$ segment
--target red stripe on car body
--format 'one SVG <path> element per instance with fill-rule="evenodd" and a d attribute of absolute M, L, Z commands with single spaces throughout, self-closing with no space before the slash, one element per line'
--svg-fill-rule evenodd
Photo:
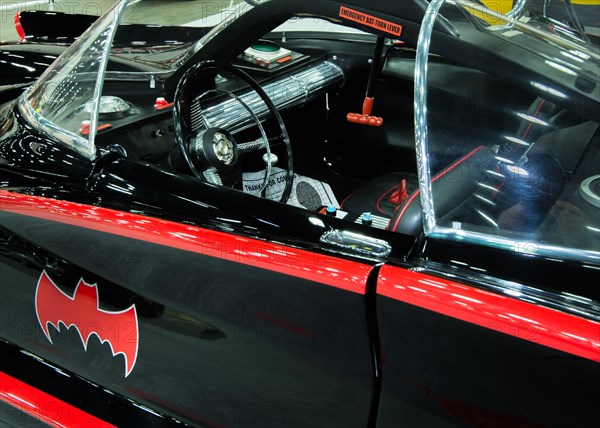
<path fill-rule="evenodd" d="M 600 363 L 600 323 L 585 319 L 556 310 L 526 302 L 507 296 L 494 293 L 418 272 L 386 265 L 381 268 L 378 286 L 378 293 L 384 296 L 461 320 L 565 352 L 595 361 Z"/>
<path fill-rule="evenodd" d="M 72 225 L 216 257 L 318 282 L 364 295 L 367 277 L 372 268 L 368 265 L 271 243 L 145 216 L 82 204 L 14 193 L 0 190 L 0 210 Z M 479 325 L 572 354 L 600 362 L 600 324 L 586 319 L 483 290 L 405 269 L 385 265 L 381 267 L 378 294 L 471 323 Z M 279 252 L 282 257 L 278 260 L 263 260 L 266 254 Z M 243 245 L 251 246 L 256 251 L 243 251 Z"/>
<path fill-rule="evenodd" d="M 85 228 L 223 259 L 321 283 L 359 294 L 365 294 L 366 282 L 372 266 L 327 255 L 312 252 L 279 244 L 155 218 L 141 215 L 88 205 L 4 191 L 0 191 L 0 211 L 4 211 Z"/>
<path fill-rule="evenodd" d="M 13 407 L 43 422 L 52 427 L 59 428 L 116 428 L 115 426 L 61 400 L 0 371 L 0 400 Z"/>

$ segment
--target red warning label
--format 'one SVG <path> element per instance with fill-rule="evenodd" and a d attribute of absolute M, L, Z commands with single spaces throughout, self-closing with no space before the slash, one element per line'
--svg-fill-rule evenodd
<path fill-rule="evenodd" d="M 348 20 L 356 22 L 396 36 L 400 36 L 402 31 L 402 26 L 389 21 L 378 18 L 343 6 L 340 6 L 339 16 Z"/>

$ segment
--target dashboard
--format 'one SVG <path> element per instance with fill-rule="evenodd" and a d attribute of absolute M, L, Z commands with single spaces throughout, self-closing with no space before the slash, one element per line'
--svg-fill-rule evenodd
<path fill-rule="evenodd" d="M 148 80 L 124 81 L 106 79 L 99 117 L 97 144 L 101 147 L 115 149 L 134 161 L 162 155 L 173 148 L 172 102 L 165 99 L 162 83 L 150 76 Z M 274 42 L 260 39 L 230 63 L 234 66 L 246 72 L 258 82 L 279 111 L 300 107 L 330 91 L 344 85 L 344 70 L 323 56 L 315 57 L 281 47 Z M 254 125 L 254 119 L 237 99 L 241 100 L 262 121 L 268 117 L 268 109 L 257 93 L 234 76 L 222 72 L 204 74 L 194 78 L 194 82 L 190 85 L 184 120 L 191 133 L 197 132 L 202 126 L 227 128 L 232 133 L 240 132 Z"/>

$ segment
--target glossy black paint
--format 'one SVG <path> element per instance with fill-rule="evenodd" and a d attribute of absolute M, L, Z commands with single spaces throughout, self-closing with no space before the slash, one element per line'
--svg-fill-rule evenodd
<path fill-rule="evenodd" d="M 377 274 L 382 263 L 427 270 L 436 275 L 502 294 L 502 280 L 524 285 L 550 300 L 526 300 L 593 319 L 598 312 L 597 267 L 487 248 L 479 248 L 381 231 L 202 183 L 187 174 L 163 168 L 159 152 L 150 162 L 107 152 L 94 164 L 80 157 L 66 174 L 60 166 L 68 151 L 23 125 L 17 114 L 15 133 L 1 140 L 0 185 L 24 193 L 132 212 L 267 242 L 275 242 L 314 253 L 316 264 L 324 254 L 372 266 L 364 296 L 315 282 L 235 262 L 214 254 L 199 254 L 80 227 L 3 212 L 0 234 L 0 292 L 4 310 L 0 314 L 2 337 L 13 343 L 7 349 L 23 348 L 85 378 L 147 406 L 198 426 L 396 427 L 447 426 L 499 427 L 590 426 L 595 422 L 599 364 L 528 342 L 510 332 L 497 332 L 377 295 Z M 93 341 L 86 353 L 73 330 L 52 331 L 54 345 L 49 345 L 38 326 L 32 302 L 36 283 L 43 268 L 70 293 L 79 279 L 98 283 L 102 305 L 124 309 L 134 302 L 140 313 L 140 358 L 131 376 L 124 380 L 122 357 L 112 357 L 106 346 Z M 340 139 L 338 124 L 344 102 L 331 116 L 324 116 L 308 131 L 302 110 L 284 117 L 295 139 L 310 147 L 299 162 L 333 178 L 315 164 L 323 149 L 317 134 Z M 318 239 L 327 228 L 348 230 L 386 240 L 393 248 L 387 259 L 365 259 L 324 246 Z M 333 100 L 359 99 L 363 89 L 354 83 L 361 82 L 369 50 L 347 53 L 350 45 L 335 48 L 346 54 L 340 61 L 348 69 L 349 84 Z M 362 151 L 334 166 L 337 171 L 353 171 L 366 159 Z M 162 127 L 170 121 L 169 113 L 155 114 L 148 107 L 144 123 Z M 70 383 L 53 384 L 49 381 L 39 387 L 67 399 Z M 459 42 L 447 35 L 438 39 L 439 49 L 448 51 Z M 568 292 L 590 300 L 577 306 L 561 297 Z M 247 36 L 248 20 L 232 30 L 234 39 Z M 102 145 L 119 139 L 119 132 L 109 132 L 99 139 Z M 329 156 L 346 155 L 335 143 L 326 146 Z M 118 126 L 120 132 L 138 131 L 133 120 Z M 397 79 L 391 66 L 381 82 L 382 86 Z M 334 14 L 336 4 L 328 2 L 318 11 Z M 161 150 L 172 146 L 171 136 L 160 141 Z M 13 368 L 16 376 L 29 380 L 24 370 Z M 381 144 L 380 134 L 363 132 Z M 321 54 L 327 44 L 310 46 Z M 293 6 L 291 1 L 278 16 L 284 16 Z M 311 222 L 311 218 L 322 220 L 324 227 Z M 569 102 L 577 103 L 575 88 Z M 378 171 L 365 171 L 365 180 Z M 407 22 L 407 31 L 418 27 Z M 52 163 L 42 162 L 51 153 Z M 465 55 L 479 48 L 463 49 Z M 145 102 L 155 94 L 144 93 Z M 109 412 L 115 401 L 107 401 Z M 387 2 L 391 11 L 397 3 Z"/>
<path fill-rule="evenodd" d="M 19 13 L 19 21 L 25 33 L 25 38 L 20 42 L 0 42 L 0 75 L 3 79 L 0 83 L 0 103 L 14 99 L 29 85 L 35 81 L 54 61 L 71 44 L 96 20 L 97 16 L 43 11 L 24 11 Z M 210 28 L 166 26 L 130 24 L 117 34 L 114 44 L 115 51 L 135 46 L 137 50 L 147 48 L 149 52 L 145 56 L 145 61 L 110 61 L 109 70 L 137 71 L 150 71 L 160 69 L 170 69 L 174 54 L 171 49 L 179 47 L 183 50 L 207 33 Z M 158 51 L 151 48 L 159 46 Z M 164 55 L 161 50 L 167 51 Z"/>
<path fill-rule="evenodd" d="M 34 11 L 22 11 L 17 14 L 19 22 L 25 34 L 24 42 L 57 43 L 67 45 L 72 43 L 91 25 L 97 20 L 97 16 L 81 14 L 68 14 L 60 12 Z"/>
<path fill-rule="evenodd" d="M 90 189 L 101 198 L 104 206 L 121 210 L 127 209 L 157 217 L 203 225 L 222 230 L 287 243 L 291 245 L 309 248 L 319 251 L 323 250 L 318 242 L 324 230 L 341 228 L 358 233 L 368 233 L 375 237 L 390 240 L 389 234 L 358 224 L 348 224 L 342 220 L 322 215 L 317 216 L 323 223 L 323 227 L 309 220 L 316 214 L 303 209 L 286 206 L 273 201 L 263 200 L 241 192 L 206 184 L 186 175 L 175 175 L 147 164 L 120 159 L 113 164 L 109 165 L 94 177 Z M 414 244 L 416 238 L 398 234 L 391 238 L 395 248 L 394 255 L 402 260 Z M 133 188 L 133 207 L 131 196 L 115 190 L 121 183 L 129 183 Z M 202 200 L 201 205 L 189 201 Z M 246 208 L 240 212 L 240 205 Z"/>
<path fill-rule="evenodd" d="M 366 327 L 364 296 L 305 280 L 229 261 L 218 256 L 197 254 L 58 223 L 3 212 L 3 244 L 1 290 L 4 309 L 0 315 L 6 339 L 116 392 L 194 424 L 237 426 L 365 426 L 370 408 L 372 374 L 368 331 Z M 32 304 L 41 262 L 51 277 L 60 278 L 60 283 L 71 295 L 79 277 L 99 286 L 101 305 L 111 302 L 119 308 L 134 303 L 143 309 L 138 312 L 140 341 L 138 361 L 131 375 L 124 381 L 122 358 L 112 358 L 108 346 L 92 340 L 86 353 L 76 332 L 63 329 L 59 335 L 51 328 L 54 345 L 49 346 L 39 327 Z M 46 250 L 33 249 L 31 242 Z M 18 261 L 33 260 L 25 266 Z M 280 257 L 295 257 L 293 252 Z"/>
<path fill-rule="evenodd" d="M 34 49 L 28 46 L 27 47 L 14 43 L 13 44 L 5 43 L 0 45 L 0 72 L 2 76 L 2 81 L 0 84 L 0 91 L 4 86 L 19 85 L 28 85 L 35 81 L 45 70 L 60 54 L 64 49 L 59 48 L 55 49 Z"/>
<path fill-rule="evenodd" d="M 596 425 L 594 416 L 597 412 L 597 380 L 600 376 L 600 365 L 592 361 L 567 354 L 521 339 L 535 335 L 535 330 L 525 328 L 521 331 L 497 331 L 461 321 L 384 297 L 379 297 L 377 308 L 382 345 L 383 363 L 382 373 L 383 383 L 382 399 L 377 428 L 434 426 L 439 427 L 569 427 L 573 426 L 592 427 Z"/>
<path fill-rule="evenodd" d="M 189 425 L 164 415 L 150 412 L 131 400 L 90 382 L 65 369 L 33 355 L 25 350 L 0 339 L 0 351 L 3 361 L 2 368 L 3 372 L 42 391 L 52 391 L 55 397 L 106 422 L 117 426 L 142 427 L 185 427 Z M 46 427 L 47 425 L 2 403 L 0 410 L 0 423 L 18 427 Z M 46 416 L 51 417 L 57 409 L 48 405 Z M 2 327 L 3 333 L 9 328 L 18 328 L 15 324 L 9 325 L 3 322 Z M 20 334 L 25 333 L 24 327 Z"/>
<path fill-rule="evenodd" d="M 77 182 L 89 177 L 93 169 L 93 163 L 78 153 L 66 147 L 49 136 L 34 132 L 21 116 L 17 107 L 8 105 L 4 111 L 0 112 L 0 129 L 4 130 L 0 140 L 0 156 L 3 160 L 2 166 L 16 172 L 28 175 L 32 173 L 40 178 L 48 180 L 61 180 L 65 182 Z"/>
<path fill-rule="evenodd" d="M 100 375 L 84 362 L 87 356 L 80 347 L 77 337 L 70 333 L 71 339 L 65 339 L 69 353 L 59 357 L 59 363 L 98 382 L 113 378 L 111 387 L 125 395 L 134 395 L 142 402 L 197 424 L 214 411 L 216 419 L 244 426 L 255 423 L 259 426 L 278 425 L 321 426 L 325 423 L 332 426 L 346 426 L 361 419 L 366 421 L 373 408 L 372 373 L 371 339 L 365 319 L 367 311 L 364 297 L 322 286 L 319 292 L 311 285 L 309 294 L 305 286 L 299 286 L 298 295 L 290 294 L 290 286 L 297 282 L 276 274 L 272 279 L 264 276 L 265 272 L 249 268 L 243 268 L 236 277 L 245 278 L 238 286 L 244 288 L 251 284 L 260 284 L 260 295 L 255 297 L 256 289 L 243 301 L 244 306 L 255 299 L 259 299 L 251 318 L 228 320 L 224 329 L 218 315 L 209 315 L 211 328 L 211 334 L 220 337 L 234 336 L 235 341 L 249 341 L 253 348 L 264 341 L 275 343 L 275 347 L 291 348 L 295 354 L 304 346 L 315 347 L 313 359 L 330 354 L 333 366 L 319 369 L 321 374 L 316 374 L 298 386 L 302 391 L 319 390 L 321 380 L 341 369 L 346 370 L 348 375 L 340 376 L 337 382 L 347 382 L 347 378 L 359 377 L 354 382 L 359 382 L 363 398 L 357 401 L 356 392 L 352 392 L 352 397 L 336 396 L 332 403 L 323 397 L 301 405 L 282 402 L 272 397 L 269 404 L 257 408 L 243 400 L 227 397 L 231 390 L 239 387 L 237 382 L 231 385 L 223 384 L 223 394 L 218 401 L 218 406 L 206 396 L 199 398 L 198 393 L 214 397 L 215 391 L 203 392 L 202 387 L 192 387 L 184 395 L 197 397 L 199 401 L 210 403 L 198 412 L 197 405 L 179 401 L 177 390 L 167 391 L 157 396 L 143 392 L 153 390 L 153 386 L 146 383 L 123 388 L 119 379 L 122 371 L 121 364 L 112 363 L 112 370 L 102 369 Z M 94 167 L 94 173 L 87 183 L 73 181 L 72 177 L 48 176 L 47 188 L 29 189 L 29 193 L 93 204 L 101 200 L 103 206 L 145 213 L 164 218 L 204 225 L 220 230 L 271 239 L 310 249 L 318 247 L 318 239 L 323 230 L 308 221 L 313 214 L 300 209 L 289 212 L 287 207 L 273 202 L 264 205 L 262 200 L 234 191 L 206 185 L 189 176 L 172 174 L 143 162 L 133 162 L 108 153 L 93 165 L 81 157 L 74 163 L 84 170 Z M 241 294 L 232 290 L 209 291 L 216 294 L 203 310 L 196 307 L 180 307 L 182 302 L 194 302 L 199 289 L 196 280 L 198 267 L 207 262 L 207 258 L 175 250 L 165 250 L 156 246 L 63 225 L 34 220 L 8 214 L 3 216 L 3 223 L 12 230 L 7 241 L 14 243 L 18 235 L 46 250 L 48 259 L 36 263 L 26 282 L 30 283 L 29 296 L 21 305 L 30 307 L 37 276 L 41 269 L 59 266 L 55 274 L 67 287 L 76 285 L 79 275 L 87 281 L 108 284 L 112 290 L 120 289 L 119 294 L 145 295 L 146 306 L 153 308 L 164 308 L 196 318 L 211 306 L 221 307 L 226 313 L 220 315 L 225 320 L 232 315 L 229 305 L 222 306 L 221 302 L 228 302 L 228 296 Z M 280 315 L 296 312 L 301 307 L 302 318 L 309 315 L 309 323 L 319 322 L 308 330 L 318 332 L 317 344 L 311 332 L 302 344 L 303 334 L 287 339 L 285 326 L 291 324 Z M 22 260 L 34 260 L 41 254 L 27 243 L 22 246 L 7 245 L 3 252 L 7 257 Z M 26 279 L 9 269 L 4 269 L 3 294 L 14 296 L 13 286 L 23 291 L 21 283 Z M 227 277 L 241 267 L 226 263 L 227 267 L 218 268 L 218 259 L 214 273 L 205 277 L 207 270 L 201 269 L 209 290 L 215 287 L 210 282 L 223 283 L 218 272 L 227 272 Z M 50 355 L 47 348 L 38 348 L 44 338 L 39 336 L 33 345 L 9 335 L 8 339 L 28 349 L 33 346 L 38 354 L 56 359 L 56 354 Z M 261 382 L 276 382 L 292 392 L 294 375 L 286 381 L 281 374 L 273 377 L 266 374 L 259 376 Z M 268 353 L 252 359 L 260 361 L 268 358 L 270 367 L 288 367 L 289 361 L 273 360 L 274 356 L 265 357 Z M 29 163 L 24 166 L 34 171 L 51 170 L 53 164 Z M 398 235 L 398 239 L 405 243 L 396 247 L 407 253 L 415 239 Z M 28 136 L 20 133 L 3 141 L 7 148 Z M 32 182 L 19 175 L 11 177 L 10 185 L 27 185 Z M 341 220 L 321 216 L 327 227 L 341 227 Z M 215 378 L 213 384 L 229 370 L 225 366 L 221 372 L 212 367 L 209 371 Z M 199 364 L 195 361 L 173 362 L 172 367 L 193 367 Z M 133 194 L 128 195 L 115 191 L 125 182 L 129 184 Z M 294 372 L 309 373 L 301 361 L 294 361 Z M 350 360 L 342 365 L 335 358 L 336 354 L 352 356 Z M 24 324 L 36 329 L 35 320 L 30 311 L 29 320 L 23 319 Z M 167 321 L 161 327 L 166 335 L 174 328 Z M 215 354 L 207 363 L 230 358 Z M 133 300 L 140 302 L 138 297 L 130 297 L 120 301 L 122 306 Z M 291 309 L 282 310 L 281 299 L 287 299 Z M 265 303 L 277 302 L 276 315 L 272 306 L 263 307 Z M 170 368 L 168 375 L 186 379 L 185 375 L 180 376 Z M 239 204 L 246 206 L 245 215 L 240 217 Z M 340 421 L 337 414 L 348 414 L 348 420 Z M 165 269 L 165 259 L 177 264 Z M 172 270 L 182 273 L 182 277 L 172 277 Z M 111 362 L 110 354 L 104 350 L 101 354 Z M 156 278 L 155 286 L 147 283 L 148 278 Z M 187 297 L 181 294 L 186 287 L 191 294 Z M 164 345 L 164 335 L 154 343 Z M 83 361 L 83 365 L 72 366 L 72 361 Z M 141 291 L 140 284 L 148 284 L 149 288 Z M 341 390 L 356 391 L 355 387 L 345 387 Z M 358 350 L 342 349 L 349 344 Z M 297 392 L 294 396 L 303 397 L 306 392 Z M 231 198 L 223 198 L 223 191 L 230 194 Z M 255 280 L 246 270 L 254 271 Z M 244 367 L 240 360 L 234 367 Z M 203 200 L 204 204 L 198 205 L 195 200 Z M 246 355 L 246 351 L 240 351 L 235 354 Z M 17 314 L 4 313 L 12 318 Z M 208 321 L 200 321 L 200 325 L 206 325 Z M 354 410 L 340 410 L 348 406 Z M 308 297 L 310 304 L 303 303 Z M 264 391 L 273 391 L 271 386 Z M 265 296 L 264 302 L 258 297 Z M 131 265 L 139 265 L 139 270 Z"/>
<path fill-rule="evenodd" d="M 447 242 L 436 240 L 427 240 L 421 251 L 420 258 L 424 267 L 428 266 L 435 270 L 443 266 L 443 272 L 457 274 L 467 277 L 479 278 L 483 277 L 494 278 L 531 286 L 554 295 L 558 300 L 567 293 L 589 299 L 589 307 L 590 313 L 597 313 L 599 307 L 596 302 L 600 302 L 600 289 L 589 284 L 595 284 L 600 273 L 600 268 L 586 263 L 554 259 L 549 257 L 534 256 L 523 251 L 506 252 L 483 246 L 472 247 L 453 242 Z M 573 302 L 566 301 L 558 306 L 561 310 L 569 312 L 569 307 Z M 479 284 L 487 281 L 480 279 Z"/>
<path fill-rule="evenodd" d="M 97 20 L 98 16 L 79 14 L 71 14 L 59 12 L 33 11 L 19 12 L 20 22 L 25 33 L 25 42 L 69 45 L 75 41 L 85 30 Z M 207 32 L 208 28 L 129 24 L 116 36 L 115 47 L 131 46 L 132 42 L 143 41 L 147 46 L 158 45 L 178 45 L 192 42 L 197 40 Z"/>

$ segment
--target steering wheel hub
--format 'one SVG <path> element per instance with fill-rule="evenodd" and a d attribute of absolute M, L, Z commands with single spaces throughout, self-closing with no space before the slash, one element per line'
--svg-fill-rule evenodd
<path fill-rule="evenodd" d="M 234 159 L 235 155 L 235 150 L 234 145 L 227 135 L 221 132 L 215 132 L 213 136 L 213 150 L 218 160 L 227 165 L 231 165 Z"/>
<path fill-rule="evenodd" d="M 239 149 L 233 136 L 227 131 L 221 128 L 211 128 L 191 140 L 190 148 L 191 157 L 196 167 L 202 170 L 209 168 L 214 168 L 221 173 L 228 173 L 235 169 L 239 158 Z"/>

